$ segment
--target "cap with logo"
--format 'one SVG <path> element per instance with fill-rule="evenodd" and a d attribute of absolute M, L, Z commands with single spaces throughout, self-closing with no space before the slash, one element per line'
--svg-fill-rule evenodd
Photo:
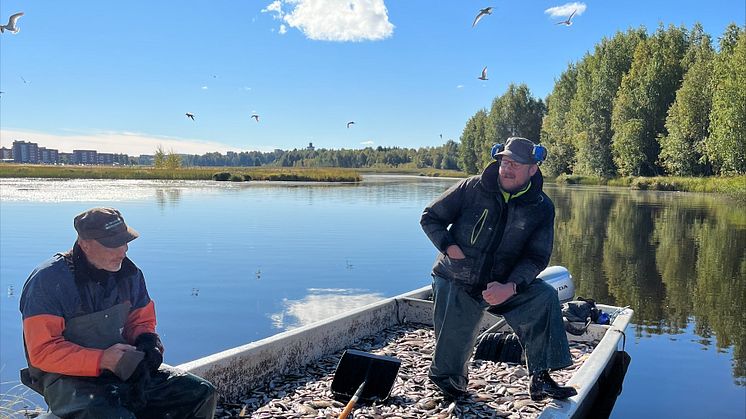
<path fill-rule="evenodd" d="M 74 226 L 80 238 L 85 239 L 94 239 L 104 246 L 110 248 L 117 248 L 139 237 L 139 233 L 130 227 L 127 226 L 121 214 L 118 210 L 111 208 L 92 208 L 76 216 L 74 220 Z"/>

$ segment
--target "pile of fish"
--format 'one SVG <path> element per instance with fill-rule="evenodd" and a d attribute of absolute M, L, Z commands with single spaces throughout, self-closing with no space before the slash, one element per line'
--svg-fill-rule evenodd
<path fill-rule="evenodd" d="M 406 323 L 385 330 L 375 336 L 364 338 L 350 348 L 381 355 L 394 356 L 401 360 L 401 366 L 389 398 L 382 402 L 355 406 L 354 418 L 447 418 L 451 417 L 508 418 L 525 418 L 536 417 L 550 400 L 533 403 L 528 394 L 529 377 L 525 366 L 478 360 L 471 362 L 469 369 L 469 396 L 455 403 L 445 400 L 435 386 L 429 382 L 427 374 L 434 348 L 434 334 L 432 328 L 421 324 Z M 215 418 L 337 418 L 346 404 L 334 400 L 331 387 L 335 369 L 342 355 L 341 351 L 325 357 L 300 369 L 273 380 L 264 387 L 252 389 L 240 403 L 220 403 Z M 568 380 L 588 357 L 593 349 L 591 344 L 570 342 L 573 366 L 551 374 L 561 384 Z"/>

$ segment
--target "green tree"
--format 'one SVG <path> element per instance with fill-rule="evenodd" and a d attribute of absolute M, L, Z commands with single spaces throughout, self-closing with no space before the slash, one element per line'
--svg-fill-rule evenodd
<path fill-rule="evenodd" d="M 460 167 L 466 172 L 470 174 L 477 174 L 481 168 L 481 149 L 486 137 L 485 133 L 485 129 L 487 118 L 487 112 L 482 109 L 469 119 L 463 131 L 460 139 L 461 145 L 459 149 L 460 159 Z"/>
<path fill-rule="evenodd" d="M 688 68 L 684 75 L 681 87 L 676 93 L 676 98 L 668 111 L 665 127 L 668 134 L 660 138 L 660 164 L 670 174 L 680 176 L 692 176 L 709 174 L 709 167 L 704 158 L 704 145 L 709 131 L 709 117 L 712 107 L 712 76 L 714 53 L 709 35 L 704 34 L 701 24 L 696 24 L 691 32 L 689 49 L 684 58 L 684 66 Z"/>
<path fill-rule="evenodd" d="M 571 173 L 575 157 L 575 148 L 572 141 L 572 133 L 567 119 L 570 111 L 572 100 L 575 94 L 577 77 L 577 67 L 573 64 L 569 64 L 567 69 L 563 72 L 555 84 L 552 92 L 546 99 L 547 113 L 542 122 L 540 141 L 547 147 L 548 157 L 542 166 L 542 172 L 546 175 L 552 177 L 565 173 Z"/>
<path fill-rule="evenodd" d="M 494 143 L 503 142 L 509 137 L 518 136 L 527 138 L 535 142 L 539 141 L 542 120 L 546 110 L 544 102 L 533 97 L 528 86 L 524 84 L 516 85 L 511 83 L 504 94 L 494 99 L 488 117 L 488 136 L 484 145 L 491 147 Z"/>
<path fill-rule="evenodd" d="M 164 168 L 165 166 L 166 156 L 161 145 L 158 145 L 154 154 L 154 158 L 153 160 L 155 169 L 156 168 Z"/>
<path fill-rule="evenodd" d="M 172 150 L 171 149 L 167 155 L 166 155 L 164 164 L 165 168 L 172 169 L 176 169 L 180 167 L 181 167 L 181 157 L 176 153 Z"/>
<path fill-rule="evenodd" d="M 621 175 L 653 175 L 659 172 L 657 163 L 660 150 L 658 139 L 659 135 L 665 135 L 665 123 L 666 113 L 674 99 L 681 82 L 683 72 L 682 61 L 688 46 L 687 32 L 685 28 L 670 27 L 666 30 L 661 26 L 652 37 L 637 45 L 629 72 L 624 76 L 614 101 L 611 126 L 614 133 L 612 137 L 612 157 Z"/>
<path fill-rule="evenodd" d="M 594 176 L 611 177 L 616 174 L 616 168 L 612 159 L 610 148 L 613 134 L 611 127 L 611 120 L 614 100 L 623 76 L 630 68 L 633 54 L 638 44 L 646 38 L 645 28 L 618 32 L 610 39 L 605 38 L 596 46 L 593 55 L 587 54 L 577 66 L 576 91 L 571 103 L 569 114 L 566 118 L 570 126 L 570 132 L 576 152 L 573 173 Z"/>
<path fill-rule="evenodd" d="M 710 117 L 710 134 L 705 144 L 705 153 L 717 173 L 724 174 L 746 174 L 746 87 L 746 35 L 743 29 L 731 24 L 721 39 L 719 52 L 714 62 L 712 110 Z"/>

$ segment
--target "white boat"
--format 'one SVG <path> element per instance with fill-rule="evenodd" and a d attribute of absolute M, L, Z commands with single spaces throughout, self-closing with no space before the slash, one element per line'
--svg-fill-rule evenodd
<path fill-rule="evenodd" d="M 254 389 L 258 389 L 292 371 L 347 348 L 364 337 L 374 335 L 387 328 L 407 322 L 432 326 L 432 315 L 431 286 L 426 286 L 419 289 L 340 314 L 324 320 L 179 365 L 177 367 L 205 378 L 212 382 L 226 400 L 240 401 Z M 566 418 L 584 416 L 596 395 L 603 390 L 604 376 L 608 374 L 614 359 L 623 342 L 622 338 L 633 313 L 631 309 L 598 304 L 598 308 L 607 313 L 613 313 L 612 322 L 608 325 L 591 324 L 581 336 L 568 334 L 569 341 L 594 342 L 595 348 L 567 383 L 577 389 L 578 394 L 565 401 L 555 401 L 545 405 L 539 417 L 544 418 Z M 556 266 L 545 269 L 540 276 L 557 289 L 560 300 L 566 301 L 574 298 L 574 287 L 571 277 L 565 268 Z M 481 330 L 491 332 L 510 329 L 500 317 L 485 313 L 481 325 Z"/>

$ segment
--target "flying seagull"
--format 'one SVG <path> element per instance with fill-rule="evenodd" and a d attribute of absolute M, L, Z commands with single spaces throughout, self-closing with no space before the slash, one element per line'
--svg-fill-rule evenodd
<path fill-rule="evenodd" d="M 257 114 L 253 114 L 252 113 L 251 118 L 254 118 L 258 124 L 259 120 L 259 115 Z"/>
<path fill-rule="evenodd" d="M 472 27 L 475 27 L 482 17 L 489 14 L 492 14 L 493 7 L 488 7 L 480 10 L 473 22 Z"/>
<path fill-rule="evenodd" d="M 577 9 L 575 9 L 567 19 L 563 21 L 558 22 L 555 24 L 562 24 L 567 26 L 571 26 L 573 22 L 571 20 L 575 13 L 576 13 Z"/>
<path fill-rule="evenodd" d="M 481 74 L 482 75 L 477 78 L 484 81 L 488 80 L 487 75 L 487 66 L 485 66 L 482 71 Z"/>
<path fill-rule="evenodd" d="M 16 25 L 17 21 L 20 17 L 24 15 L 23 11 L 10 16 L 9 20 L 7 25 L 0 25 L 0 34 L 7 30 L 16 35 L 20 30 Z"/>
<path fill-rule="evenodd" d="M 194 121 L 195 119 L 195 118 L 194 114 L 190 112 L 186 112 L 185 114 L 186 116 Z"/>
<path fill-rule="evenodd" d="M 354 121 L 350 121 L 346 124 L 347 128 L 350 128 L 351 125 L 356 123 Z"/>

